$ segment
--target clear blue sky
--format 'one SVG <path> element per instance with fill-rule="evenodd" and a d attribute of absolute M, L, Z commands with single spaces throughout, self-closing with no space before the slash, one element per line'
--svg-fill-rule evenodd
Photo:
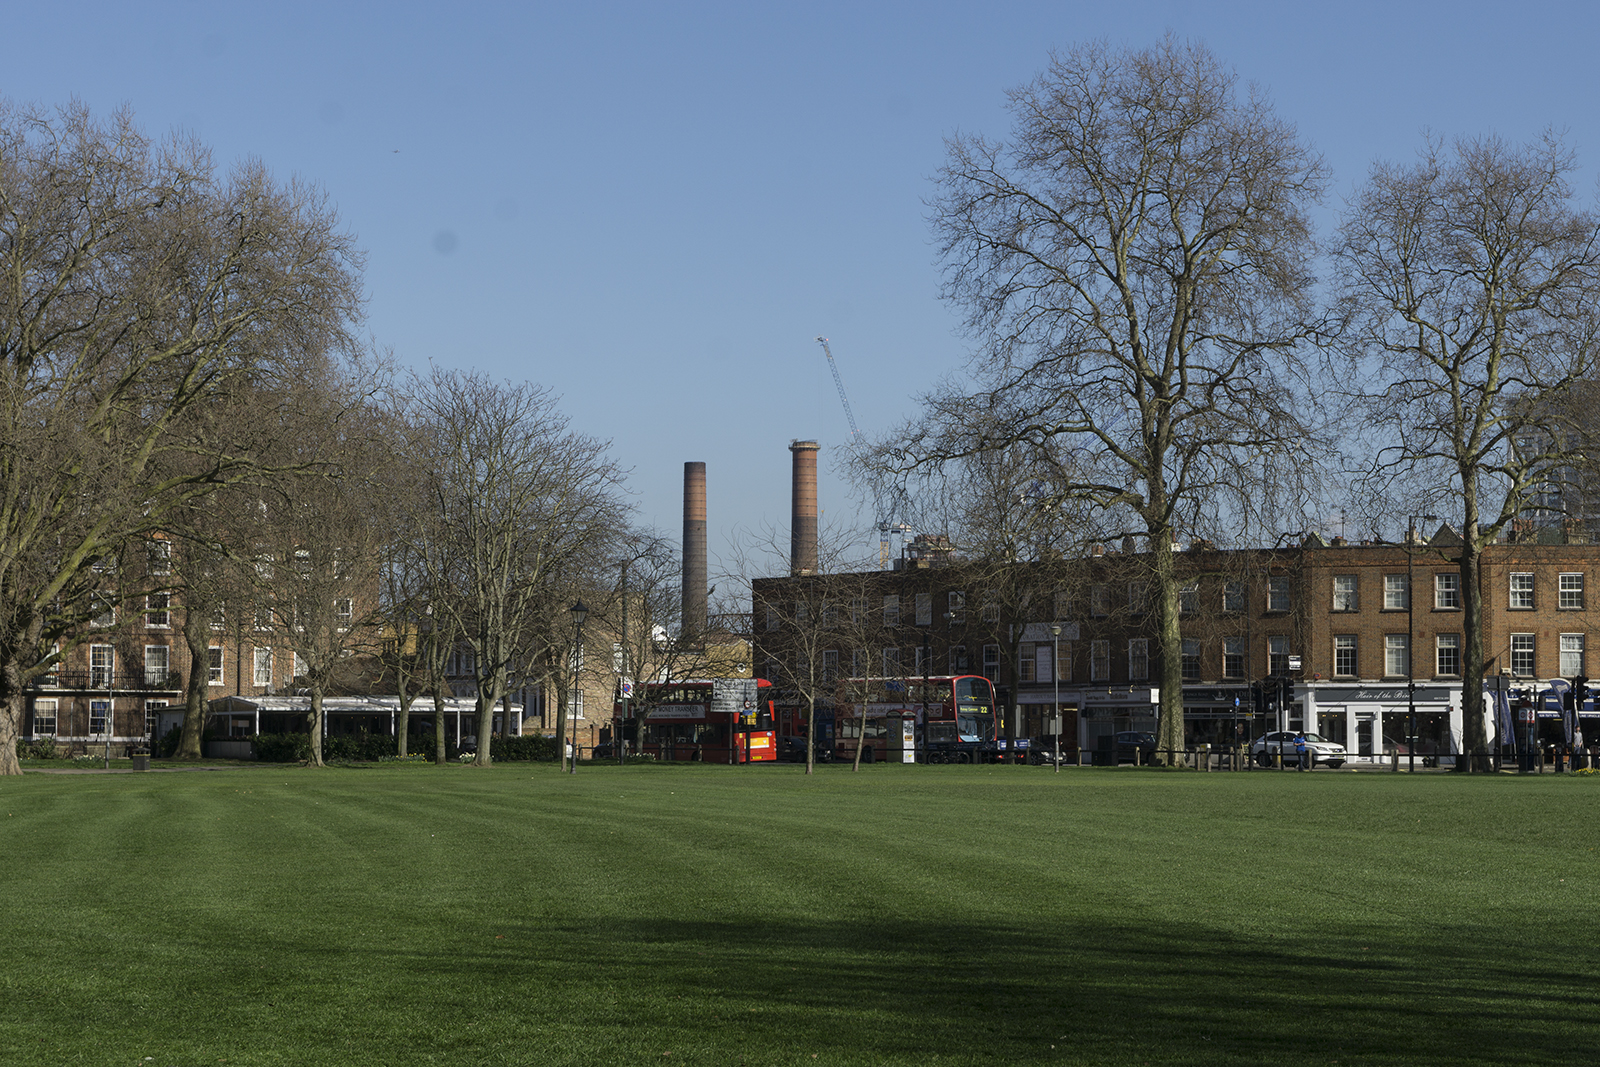
<path fill-rule="evenodd" d="M 950 132 L 1007 133 L 1003 91 L 1036 75 L 1051 49 L 1098 37 L 1142 48 L 1169 31 L 1203 41 L 1246 80 L 1259 83 L 1334 168 L 1337 205 L 1375 158 L 1409 159 L 1426 128 L 1445 136 L 1494 132 L 1522 141 L 1550 126 L 1567 130 L 1589 196 L 1600 164 L 1600 6 L 1592 3 L 1348 2 L 1338 4 L 1077 2 L 424 4 L 153 2 L 6 4 L 0 92 L 15 101 L 57 104 L 77 96 L 100 113 L 128 103 L 151 133 L 188 130 L 213 147 L 219 162 L 258 155 L 283 179 L 296 174 L 322 185 L 368 253 L 369 331 L 407 364 L 476 367 L 497 377 L 537 381 L 561 395 L 576 429 L 607 439 L 630 475 L 641 522 L 678 536 L 683 461 L 708 463 L 711 552 L 722 556 L 737 529 L 787 528 L 789 440 L 812 436 L 822 443 L 824 522 L 853 515 L 855 506 L 831 465 L 849 429 L 815 335 L 829 335 L 861 429 L 871 437 L 905 418 L 921 388 L 963 365 L 967 350 L 955 312 L 943 305 L 923 204 Z"/>

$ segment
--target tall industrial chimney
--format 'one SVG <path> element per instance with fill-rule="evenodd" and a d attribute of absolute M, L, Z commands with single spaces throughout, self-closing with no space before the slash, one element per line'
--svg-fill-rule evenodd
<path fill-rule="evenodd" d="M 684 469 L 681 635 L 692 640 L 698 639 L 706 629 L 708 605 L 706 464 L 702 462 L 685 462 Z"/>
<path fill-rule="evenodd" d="M 817 441 L 796 441 L 791 442 L 792 465 L 791 572 L 791 577 L 816 574 L 818 550 L 818 522 Z"/>

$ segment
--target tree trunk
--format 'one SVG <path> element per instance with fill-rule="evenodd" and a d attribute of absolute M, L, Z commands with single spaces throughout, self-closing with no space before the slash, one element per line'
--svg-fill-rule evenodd
<path fill-rule="evenodd" d="M 309 721 L 311 764 L 318 767 L 325 766 L 323 755 L 322 733 L 323 715 L 323 695 L 320 687 L 312 688 Z"/>
<path fill-rule="evenodd" d="M 434 756 L 436 765 L 443 766 L 447 761 L 447 748 L 445 738 L 445 705 L 442 693 L 442 686 L 435 684 L 434 689 L 435 725 L 434 736 Z"/>
<path fill-rule="evenodd" d="M 1169 766 L 1176 761 L 1175 753 L 1182 751 L 1185 740 L 1182 662 L 1182 639 L 1178 606 L 1178 590 L 1174 575 L 1173 547 L 1170 529 L 1159 525 L 1149 534 L 1156 608 L 1157 647 L 1161 666 L 1156 760 Z"/>
<path fill-rule="evenodd" d="M 4 692 L 0 696 L 0 776 L 20 775 L 22 771 L 17 753 L 17 744 L 20 734 L 20 725 L 24 712 L 24 695 L 20 685 L 16 683 L 20 673 L 14 660 L 6 663 L 0 673 L 4 681 Z"/>
<path fill-rule="evenodd" d="M 1481 573 L 1481 537 L 1475 520 L 1463 523 L 1463 544 L 1459 568 L 1463 596 L 1464 658 L 1462 670 L 1462 750 L 1467 756 L 1464 770 L 1486 772 L 1490 770 L 1490 756 L 1484 716 L 1483 679 L 1485 675 Z"/>
<path fill-rule="evenodd" d="M 815 735 L 815 698 L 807 696 L 807 710 L 805 775 L 813 775 L 815 768 L 814 757 Z"/>
<path fill-rule="evenodd" d="M 209 621 L 199 613 L 185 611 L 184 636 L 191 658 L 191 666 L 185 692 L 185 709 L 179 744 L 172 758 L 184 760 L 197 760 L 201 758 L 204 726 L 208 710 L 206 698 L 209 666 L 207 657 L 209 645 Z"/>

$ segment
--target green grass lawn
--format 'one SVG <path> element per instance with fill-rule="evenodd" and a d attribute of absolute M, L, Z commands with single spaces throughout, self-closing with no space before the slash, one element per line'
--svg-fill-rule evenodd
<path fill-rule="evenodd" d="M 39 775 L 0 781 L 0 1064 L 184 1067 L 206 1064 L 894 1064 L 1123 1063 L 1556 1064 L 1589 1062 L 1600 1048 L 1599 777 L 1165 772 L 992 767 L 824 767 L 810 780 L 793 767 L 586 766 L 566 777 L 550 765 L 504 764 L 489 771 L 412 765 L 319 770 L 274 766 L 186 773 Z"/>

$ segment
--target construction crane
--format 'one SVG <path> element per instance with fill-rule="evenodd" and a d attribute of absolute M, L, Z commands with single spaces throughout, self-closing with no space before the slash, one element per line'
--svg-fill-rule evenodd
<path fill-rule="evenodd" d="M 818 336 L 814 339 L 823 347 L 852 433 L 852 443 L 859 445 L 863 440 L 858 427 L 835 360 L 831 353 L 827 337 Z"/>
<path fill-rule="evenodd" d="M 852 444 L 858 446 L 865 443 L 856 421 L 827 338 L 818 335 L 815 339 L 823 348 L 845 413 L 852 433 Z M 879 569 L 887 569 L 889 565 L 891 532 L 902 537 L 912 528 L 903 523 L 895 524 L 881 516 L 876 523 L 880 535 L 879 546 Z M 880 516 L 884 509 L 879 509 Z"/>

